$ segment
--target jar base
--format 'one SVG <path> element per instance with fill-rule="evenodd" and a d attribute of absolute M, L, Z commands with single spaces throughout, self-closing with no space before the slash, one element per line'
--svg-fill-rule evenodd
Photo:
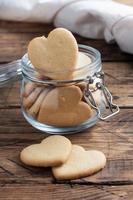
<path fill-rule="evenodd" d="M 89 128 L 95 125 L 99 119 L 98 120 L 97 114 L 94 115 L 85 122 L 77 126 L 69 127 L 62 127 L 50 126 L 40 123 L 30 116 L 28 116 L 28 114 L 22 109 L 23 114 L 26 120 L 34 127 L 39 130 L 40 130 L 45 133 L 52 134 L 58 134 L 63 135 L 76 133 L 81 132 L 84 130 Z"/>

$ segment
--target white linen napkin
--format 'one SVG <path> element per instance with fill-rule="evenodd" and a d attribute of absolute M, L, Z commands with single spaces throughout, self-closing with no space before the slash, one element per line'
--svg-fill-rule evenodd
<path fill-rule="evenodd" d="M 118 3 L 112 0 L 0 0 L 0 19 L 8 20 L 23 21 L 31 21 L 38 22 L 49 23 L 53 22 L 56 27 L 64 27 L 80 35 L 88 38 L 92 38 L 96 39 L 103 38 L 108 42 L 116 42 L 123 51 L 133 54 L 133 7 L 126 5 Z"/>

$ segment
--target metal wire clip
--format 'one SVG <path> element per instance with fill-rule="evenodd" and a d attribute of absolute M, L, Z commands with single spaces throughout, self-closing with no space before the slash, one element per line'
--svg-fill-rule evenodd
<path fill-rule="evenodd" d="M 87 86 L 84 92 L 84 97 L 88 104 L 90 104 L 92 108 L 93 108 L 97 111 L 98 115 L 98 118 L 102 120 L 105 120 L 115 115 L 120 111 L 119 106 L 113 103 L 113 98 L 111 94 L 105 85 L 100 82 L 98 82 L 95 84 L 96 88 L 101 90 L 104 96 L 106 108 L 106 109 L 110 108 L 109 109 L 111 112 L 111 114 L 105 115 L 105 113 L 101 113 L 101 110 L 97 104 L 93 96 L 93 92 L 90 89 L 89 85 L 92 84 L 93 80 L 92 77 L 87 77 Z M 103 74 L 102 72 L 98 72 L 100 73 L 96 75 L 98 78 L 102 78 L 103 80 Z"/>

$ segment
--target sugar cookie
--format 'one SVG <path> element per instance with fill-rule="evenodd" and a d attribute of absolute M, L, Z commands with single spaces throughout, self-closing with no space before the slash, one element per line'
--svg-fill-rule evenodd
<path fill-rule="evenodd" d="M 56 88 L 52 90 L 48 93 L 41 106 L 40 109 L 38 117 L 38 121 L 42 123 L 50 125 L 63 127 L 68 126 L 75 126 L 80 124 L 87 120 L 91 115 L 91 109 L 89 105 L 81 100 L 83 95 L 79 87 L 75 86 L 68 86 L 66 87 L 62 87 Z"/>
<path fill-rule="evenodd" d="M 42 87 L 36 87 L 29 95 L 28 97 L 23 97 L 23 104 L 24 108 L 28 108 L 31 107 L 38 97 L 42 90 Z"/>
<path fill-rule="evenodd" d="M 78 52 L 78 46 L 76 40 L 70 31 L 67 30 L 63 28 L 57 28 L 52 31 L 49 34 L 47 38 L 43 36 L 35 38 L 29 43 L 28 48 L 28 56 L 31 62 L 36 69 L 40 71 L 40 73 L 53 79 L 57 79 L 61 80 L 68 79 L 71 77 L 72 71 L 76 66 L 77 62 Z"/>
<path fill-rule="evenodd" d="M 39 85 L 36 81 L 36 83 L 32 81 L 27 81 L 29 82 L 25 83 L 24 88 L 24 92 L 23 90 L 22 96 L 25 97 L 29 96 L 29 94 L 37 87 L 42 85 L 40 83 Z M 48 78 L 41 75 L 37 72 L 36 73 L 35 78 L 40 80 L 44 80 Z"/>
<path fill-rule="evenodd" d="M 39 95 L 37 98 L 37 99 L 32 106 L 28 109 L 28 113 L 34 117 L 38 115 L 36 114 L 38 114 L 42 103 L 44 99 L 50 90 L 49 88 L 45 88 Z"/>
<path fill-rule="evenodd" d="M 23 97 L 28 97 L 33 90 L 35 89 L 36 85 L 36 84 L 32 82 L 29 82 L 25 84 L 23 94 L 22 93 Z"/>
<path fill-rule="evenodd" d="M 34 166 L 43 167 L 55 166 L 63 164 L 68 158 L 70 154 L 72 147 L 70 140 L 63 136 L 55 135 L 57 136 L 52 136 L 48 137 L 45 139 L 39 144 L 34 144 L 27 147 L 23 149 L 20 155 L 20 158 L 22 162 L 28 165 Z"/>
<path fill-rule="evenodd" d="M 95 173 L 104 167 L 106 163 L 106 159 L 105 155 L 101 152 L 96 150 L 93 150 L 85 151 L 83 147 L 76 145 L 74 145 L 73 144 L 71 153 L 68 159 L 65 163 L 60 166 L 56 167 L 53 167 L 52 170 L 54 177 L 58 180 L 68 180 L 80 178 L 85 177 L 94 173 Z"/>

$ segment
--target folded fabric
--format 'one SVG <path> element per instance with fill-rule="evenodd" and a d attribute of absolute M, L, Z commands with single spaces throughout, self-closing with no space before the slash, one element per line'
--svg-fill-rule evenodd
<path fill-rule="evenodd" d="M 80 35 L 88 38 L 92 38 L 96 39 L 103 38 L 108 42 L 112 42 L 116 41 L 120 48 L 124 51 L 133 54 L 133 7 L 126 5 L 118 3 L 112 0 L 51 0 L 7 0 L 0 0 L 0 19 L 8 20 L 23 21 L 27 21 L 49 23 L 53 22 L 56 27 L 64 27 Z"/>

